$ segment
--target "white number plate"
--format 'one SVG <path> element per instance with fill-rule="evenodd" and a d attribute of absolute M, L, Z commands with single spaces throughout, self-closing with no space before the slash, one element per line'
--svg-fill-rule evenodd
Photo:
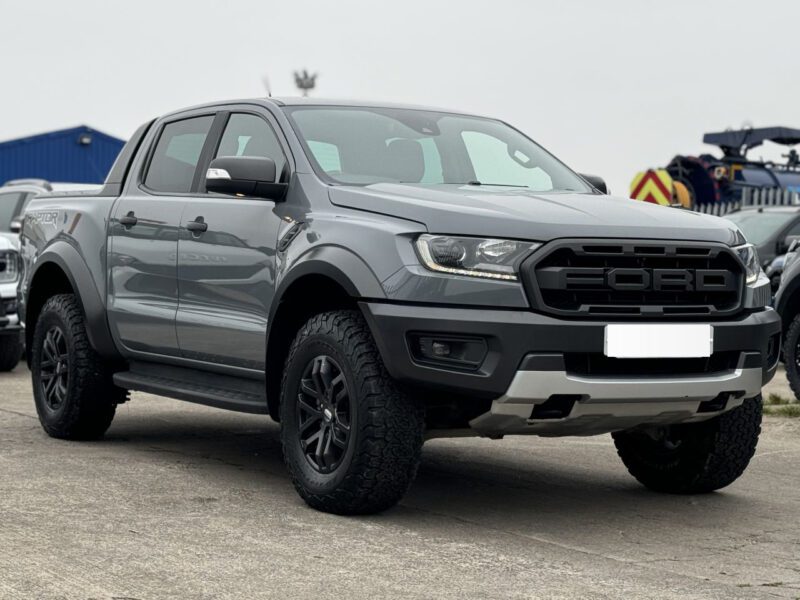
<path fill-rule="evenodd" d="M 713 351 L 713 327 L 708 324 L 634 324 L 610 324 L 605 326 L 605 337 L 604 352 L 606 356 L 617 358 L 676 358 L 709 357 Z"/>

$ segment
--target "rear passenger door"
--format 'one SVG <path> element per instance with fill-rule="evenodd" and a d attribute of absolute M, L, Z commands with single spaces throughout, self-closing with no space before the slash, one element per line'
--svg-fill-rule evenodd
<path fill-rule="evenodd" d="M 184 211 L 178 253 L 179 309 L 177 319 L 178 340 L 183 358 L 262 372 L 265 366 L 267 319 L 274 293 L 276 260 L 275 251 L 280 219 L 275 212 L 275 203 L 269 200 L 213 194 L 199 194 L 189 201 Z M 288 181 L 290 168 L 288 148 L 275 122 L 267 112 L 244 109 L 221 114 L 220 121 L 224 128 L 218 145 L 207 159 L 223 156 L 255 156 L 272 158 L 284 181 Z M 206 232 L 189 232 L 186 226 L 193 221 L 206 223 Z M 200 189 L 205 189 L 204 179 Z"/>
<path fill-rule="evenodd" d="M 156 131 L 149 152 L 137 158 L 128 184 L 114 211 L 110 228 L 109 251 L 109 320 L 113 331 L 119 342 L 130 352 L 151 355 L 180 356 L 175 324 L 178 305 L 177 269 L 178 241 L 181 216 L 197 185 L 200 158 L 207 143 L 215 116 L 213 112 L 163 122 Z"/>

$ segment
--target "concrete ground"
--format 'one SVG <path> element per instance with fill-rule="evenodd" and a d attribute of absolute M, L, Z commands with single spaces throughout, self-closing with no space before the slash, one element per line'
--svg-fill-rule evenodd
<path fill-rule="evenodd" d="M 442 440 L 427 443 L 418 479 L 400 507 L 370 518 L 341 518 L 309 510 L 295 493 L 281 463 L 277 426 L 266 418 L 230 413 L 140 394 L 121 409 L 105 440 L 92 443 L 62 442 L 45 437 L 36 419 L 27 371 L 0 375 L 0 598 L 137 599 L 176 598 L 620 598 L 800 598 L 800 419 L 768 417 L 757 455 L 744 477 L 721 493 L 692 497 L 656 495 L 641 488 L 623 469 L 608 436 L 582 439 L 512 438 L 498 442 L 476 439 Z"/>

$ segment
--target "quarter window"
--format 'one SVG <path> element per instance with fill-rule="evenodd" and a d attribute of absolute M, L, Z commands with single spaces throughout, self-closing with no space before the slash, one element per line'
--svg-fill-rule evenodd
<path fill-rule="evenodd" d="M 214 118 L 209 115 L 169 123 L 163 129 L 153 154 L 145 180 L 145 185 L 155 191 L 173 193 L 191 193 L 192 183 L 201 152 Z"/>
<path fill-rule="evenodd" d="M 256 115 L 240 113 L 235 113 L 230 116 L 215 157 L 234 156 L 262 157 L 272 159 L 276 165 L 276 172 L 280 177 L 286 165 L 286 160 L 280 144 L 271 126 L 262 118 Z"/>

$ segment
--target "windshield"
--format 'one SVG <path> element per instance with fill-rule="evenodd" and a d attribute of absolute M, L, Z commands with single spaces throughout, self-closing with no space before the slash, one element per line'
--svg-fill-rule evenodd
<path fill-rule="evenodd" d="M 18 216 L 19 208 L 19 203 L 24 194 L 20 192 L 15 192 L 11 193 L 0 193 L 0 232 L 8 232 L 10 229 L 10 224 L 13 219 Z"/>
<path fill-rule="evenodd" d="M 498 121 L 446 113 L 407 109 L 337 107 L 317 107 L 286 107 L 295 129 L 305 144 L 306 152 L 318 173 L 337 183 L 363 185 L 383 182 L 425 184 L 461 184 L 502 185 L 528 188 L 539 192 L 562 191 L 590 192 L 591 188 L 577 175 L 539 146 L 514 129 Z"/>
<path fill-rule="evenodd" d="M 748 242 L 756 245 L 760 245 L 764 243 L 796 217 L 797 213 L 793 212 L 761 212 L 755 210 L 751 211 L 745 211 L 726 215 L 725 218 L 736 224 L 744 234 Z"/>

